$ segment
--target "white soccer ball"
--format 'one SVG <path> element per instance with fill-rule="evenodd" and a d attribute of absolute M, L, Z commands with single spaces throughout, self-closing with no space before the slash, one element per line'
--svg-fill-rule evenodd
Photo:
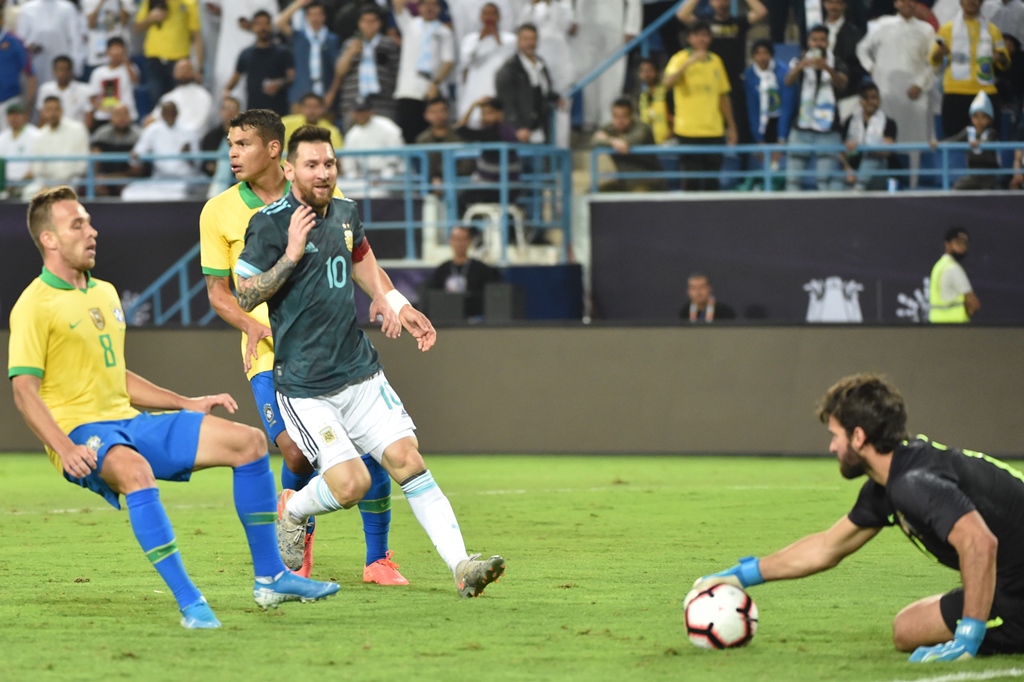
<path fill-rule="evenodd" d="M 758 622 L 758 609 L 751 597 L 741 588 L 728 584 L 719 584 L 706 588 L 695 588 L 686 598 L 685 621 L 688 637 L 695 646 L 706 649 L 720 649 L 742 647 L 749 643 L 756 633 Z"/>

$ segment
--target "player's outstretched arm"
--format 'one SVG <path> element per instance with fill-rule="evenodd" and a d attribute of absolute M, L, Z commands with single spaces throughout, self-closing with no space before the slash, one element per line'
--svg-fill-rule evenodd
<path fill-rule="evenodd" d="M 60 456 L 65 472 L 77 478 L 85 478 L 96 468 L 96 453 L 83 445 L 77 445 L 61 430 L 48 407 L 40 396 L 41 379 L 33 375 L 25 374 L 15 376 L 11 379 L 15 404 L 28 426 L 43 443 Z"/>
<path fill-rule="evenodd" d="M 847 516 L 843 516 L 828 530 L 809 535 L 780 550 L 760 559 L 749 557 L 742 559 L 739 564 L 723 571 L 699 578 L 694 584 L 694 588 L 707 587 L 721 583 L 729 583 L 743 588 L 769 581 L 800 578 L 820 572 L 836 566 L 847 556 L 858 550 L 879 532 L 880 528 L 862 528 L 852 523 Z"/>
<path fill-rule="evenodd" d="M 414 307 L 408 301 L 394 286 L 392 281 L 386 272 L 381 267 L 380 274 L 382 284 L 387 293 L 385 295 L 393 310 L 397 313 L 402 326 L 416 339 L 419 348 L 423 353 L 430 349 L 436 341 L 436 331 L 428 318 Z"/>
<path fill-rule="evenodd" d="M 191 398 L 185 397 L 155 384 L 131 371 L 127 371 L 127 388 L 132 404 L 142 409 L 175 410 L 181 410 L 185 409 L 199 412 L 208 413 L 216 406 L 222 406 L 230 413 L 234 413 L 237 409 L 237 404 L 229 394 L 220 394 Z"/>
<path fill-rule="evenodd" d="M 244 311 L 231 291 L 230 278 L 226 276 L 206 275 L 208 298 L 212 307 L 219 317 L 244 333 L 246 337 L 246 351 L 244 357 L 244 368 L 247 373 L 252 365 L 252 361 L 258 358 L 258 344 L 264 338 L 272 336 L 272 329 L 255 319 Z"/>
<path fill-rule="evenodd" d="M 985 636 L 995 592 L 998 540 L 977 511 L 971 511 L 963 516 L 955 523 L 946 540 L 957 550 L 964 589 L 964 601 L 963 614 L 954 633 L 954 638 L 944 644 L 918 647 L 908 659 L 912 662 L 945 662 L 969 659 L 976 656 Z"/>

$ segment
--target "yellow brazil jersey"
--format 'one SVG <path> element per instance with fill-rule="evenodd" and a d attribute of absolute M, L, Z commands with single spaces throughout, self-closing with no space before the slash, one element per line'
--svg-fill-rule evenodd
<path fill-rule="evenodd" d="M 86 290 L 77 289 L 44 268 L 40 276 L 27 287 L 13 307 L 10 317 L 9 376 L 32 375 L 41 378 L 40 396 L 65 434 L 84 423 L 128 419 L 139 414 L 131 405 L 127 389 L 124 355 L 125 318 L 118 294 L 110 283 L 89 277 Z M 49 458 L 57 468 L 62 468 L 59 456 L 48 449 Z"/>
<path fill-rule="evenodd" d="M 251 217 L 265 205 L 246 182 L 240 182 L 209 200 L 205 205 L 200 217 L 201 268 L 204 275 L 227 277 L 233 275 L 238 258 L 244 246 L 244 237 Z M 258 345 L 258 355 L 247 374 L 248 379 L 273 368 L 273 340 L 265 337 Z M 248 315 L 265 325 L 270 326 L 267 304 L 261 304 Z M 247 339 L 243 332 L 241 348 L 244 357 Z M 335 189 L 335 196 L 342 198 L 341 192 Z M 285 188 L 285 194 L 290 190 L 290 183 Z"/>
<path fill-rule="evenodd" d="M 146 31 L 143 51 L 145 56 L 168 61 L 189 58 L 192 46 L 191 35 L 200 30 L 199 8 L 197 0 L 170 0 L 166 3 L 167 17 L 162 23 L 150 26 Z M 137 22 L 142 21 L 150 11 L 150 0 L 143 0 L 140 4 L 135 18 Z"/>
<path fill-rule="evenodd" d="M 284 137 L 286 146 L 292 134 L 299 128 L 306 125 L 306 118 L 301 114 L 294 114 L 281 117 L 285 128 L 285 135 Z M 343 148 L 343 138 L 338 128 L 328 118 L 322 118 L 315 124 L 330 131 L 332 145 L 336 150 Z"/>
<path fill-rule="evenodd" d="M 967 79 L 959 80 L 953 77 L 953 69 L 947 66 L 943 79 L 943 92 L 950 94 L 965 95 L 976 95 L 980 90 L 992 95 L 998 92 L 995 84 L 994 59 L 978 59 L 976 55 L 980 32 L 980 22 L 975 18 L 964 20 L 970 44 L 969 48 L 971 64 L 970 75 Z M 988 21 L 989 30 L 991 35 L 993 56 L 1001 53 L 1009 60 L 1009 55 L 1002 35 L 998 27 Z M 953 49 L 953 21 L 940 26 L 937 36 L 942 38 L 947 46 Z M 933 60 L 937 59 L 938 44 L 933 44 L 931 54 Z M 949 135 L 959 131 L 951 131 L 945 134 Z"/>
<path fill-rule="evenodd" d="M 709 53 L 706 60 L 691 65 L 673 88 L 674 100 L 674 131 L 676 135 L 686 137 L 709 138 L 722 137 L 725 133 L 724 119 L 721 112 L 721 96 L 730 94 L 731 88 L 722 60 L 715 53 Z M 676 53 L 665 67 L 665 73 L 674 73 L 690 58 L 691 50 L 687 49 Z"/>

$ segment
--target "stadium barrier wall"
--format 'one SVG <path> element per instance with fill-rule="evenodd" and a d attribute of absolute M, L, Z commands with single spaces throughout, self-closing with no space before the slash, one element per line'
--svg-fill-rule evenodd
<path fill-rule="evenodd" d="M 854 371 L 883 371 L 900 386 L 908 402 L 910 434 L 925 433 L 940 442 L 968 447 L 1000 456 L 1024 455 L 1024 361 L 1024 328 L 902 326 L 898 327 L 847 326 L 711 327 L 529 327 L 447 329 L 440 332 L 436 348 L 421 355 L 407 334 L 395 342 L 371 332 L 390 380 L 418 426 L 422 449 L 428 453 L 639 453 L 827 455 L 828 435 L 813 413 L 817 402 L 834 381 Z M 186 395 L 230 391 L 242 407 L 236 419 L 259 426 L 258 414 L 242 372 L 238 336 L 235 331 L 131 329 L 126 349 L 130 369 Z M 0 392 L 0 451 L 37 451 L 41 450 L 15 409 L 9 387 Z M 0 332 L 5 367 L 9 333 Z"/>
<path fill-rule="evenodd" d="M 740 318 L 784 321 L 887 322 L 926 321 L 923 306 L 929 296 L 924 282 L 943 251 L 943 233 L 951 226 L 960 225 L 970 230 L 970 250 L 964 265 L 983 306 L 976 317 L 979 322 L 1024 324 L 1024 271 L 1021 267 L 1024 239 L 1020 216 L 1024 215 L 1024 194 L 956 193 L 943 195 L 906 193 L 865 197 L 848 193 L 823 196 L 812 193 L 768 196 L 736 193 L 698 198 L 675 194 L 589 196 L 593 318 L 617 320 L 677 320 L 686 300 L 686 276 L 695 270 L 709 275 L 719 300 L 733 307 Z"/>

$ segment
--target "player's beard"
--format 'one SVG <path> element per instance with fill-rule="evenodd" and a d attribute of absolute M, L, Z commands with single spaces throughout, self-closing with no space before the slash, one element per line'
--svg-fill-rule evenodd
<path fill-rule="evenodd" d="M 851 448 L 848 445 L 846 449 L 839 457 L 839 463 L 841 475 L 848 480 L 852 480 L 860 477 L 865 474 L 865 468 L 863 459 Z"/>
<path fill-rule="evenodd" d="M 320 213 L 331 201 L 333 193 L 328 186 L 326 196 L 322 197 L 318 197 L 314 190 L 314 185 L 307 188 L 299 186 L 299 190 L 301 201 L 311 207 L 315 212 Z"/>

